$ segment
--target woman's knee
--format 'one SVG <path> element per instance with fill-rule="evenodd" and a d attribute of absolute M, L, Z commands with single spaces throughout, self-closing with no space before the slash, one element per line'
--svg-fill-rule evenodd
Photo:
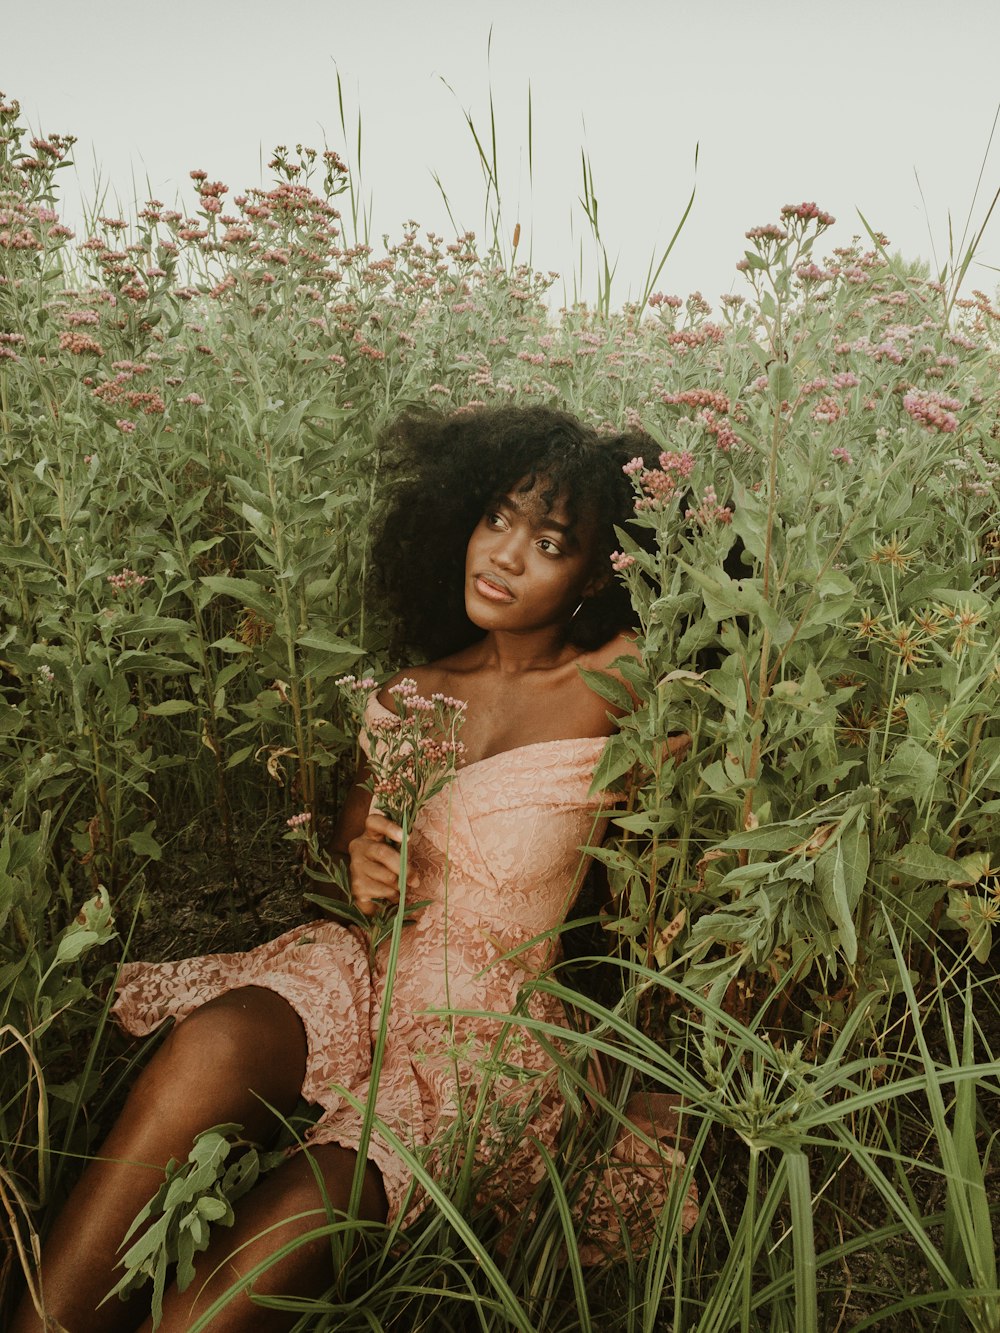
<path fill-rule="evenodd" d="M 301 1020 L 286 1000 L 274 992 L 258 987 L 245 987 L 230 991 L 200 1006 L 173 1028 L 141 1081 L 161 1083 L 165 1078 L 173 1087 L 197 1099 L 201 1092 L 229 1090 L 240 1096 L 248 1092 L 284 1111 L 290 1109 L 298 1098 L 305 1071 L 307 1044 Z"/>

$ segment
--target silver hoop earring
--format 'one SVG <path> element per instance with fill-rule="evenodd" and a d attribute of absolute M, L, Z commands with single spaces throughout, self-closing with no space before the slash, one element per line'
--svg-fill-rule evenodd
<path fill-rule="evenodd" d="M 583 607 L 583 603 L 582 599 L 572 614 L 571 619 L 575 618 Z"/>

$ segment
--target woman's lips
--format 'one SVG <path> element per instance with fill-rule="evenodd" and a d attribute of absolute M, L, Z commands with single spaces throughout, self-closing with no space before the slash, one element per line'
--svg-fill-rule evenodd
<path fill-rule="evenodd" d="M 491 575 L 477 573 L 474 577 L 474 585 L 479 595 L 490 601 L 508 603 L 514 602 L 515 598 L 504 581 Z"/>

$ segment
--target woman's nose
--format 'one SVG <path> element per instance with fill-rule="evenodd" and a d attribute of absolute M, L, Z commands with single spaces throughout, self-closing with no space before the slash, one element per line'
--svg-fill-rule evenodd
<path fill-rule="evenodd" d="M 518 535 L 513 532 L 498 534 L 498 539 L 491 549 L 491 559 L 498 568 L 514 571 L 518 569 L 523 562 L 523 556 Z"/>

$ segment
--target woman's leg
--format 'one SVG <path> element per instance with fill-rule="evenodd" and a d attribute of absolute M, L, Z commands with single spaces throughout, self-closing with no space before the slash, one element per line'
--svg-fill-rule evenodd
<path fill-rule="evenodd" d="M 160 1333 L 186 1333 L 224 1292 L 285 1244 L 327 1223 L 327 1205 L 336 1213 L 347 1210 L 357 1154 L 332 1144 L 313 1148 L 309 1154 L 324 1180 L 321 1189 L 305 1153 L 296 1154 L 272 1172 L 237 1204 L 234 1228 L 217 1228 L 206 1252 L 197 1258 L 195 1282 L 182 1294 L 174 1286 L 166 1293 Z M 292 1294 L 298 1297 L 319 1296 L 334 1279 L 331 1239 L 326 1237 L 302 1244 L 251 1281 L 256 1294 Z M 245 1291 L 230 1299 L 208 1326 L 211 1333 L 278 1333 L 292 1327 L 300 1315 L 257 1305 Z M 366 1171 L 359 1213 L 364 1220 L 383 1221 L 386 1215 L 386 1201 L 379 1171 L 369 1162 Z"/>
<path fill-rule="evenodd" d="M 118 1248 L 131 1221 L 156 1190 L 169 1158 L 185 1159 L 196 1135 L 215 1124 L 234 1121 L 244 1126 L 248 1137 L 265 1143 L 274 1136 L 278 1124 L 265 1102 L 287 1116 L 298 1101 L 305 1070 L 306 1040 L 301 1021 L 288 1002 L 272 991 L 248 986 L 227 993 L 200 1007 L 171 1031 L 139 1077 L 120 1116 L 96 1158 L 88 1166 L 55 1223 L 43 1251 L 40 1281 L 46 1314 L 72 1333 L 117 1333 L 134 1328 L 144 1316 L 141 1300 L 123 1305 L 116 1297 L 96 1311 L 96 1306 L 115 1283 Z M 27 1296 L 14 1320 L 10 1333 L 35 1333 L 44 1327 Z"/>

